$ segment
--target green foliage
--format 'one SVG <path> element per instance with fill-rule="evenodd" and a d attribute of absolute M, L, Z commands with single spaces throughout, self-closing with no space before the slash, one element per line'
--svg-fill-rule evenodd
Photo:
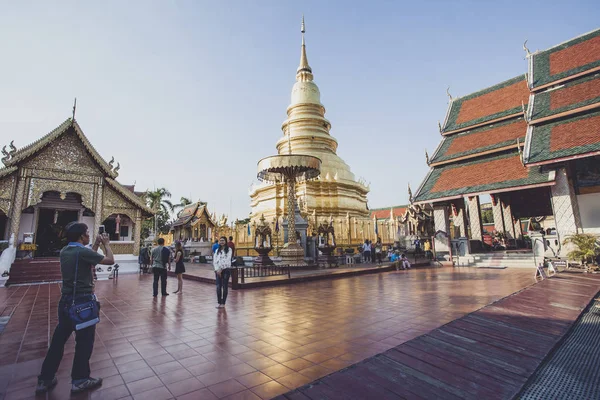
<path fill-rule="evenodd" d="M 593 263 L 595 258 L 600 252 L 600 245 L 596 236 L 591 234 L 578 234 L 569 236 L 563 241 L 563 245 L 571 244 L 577 247 L 566 255 L 572 260 L 577 260 L 582 262 L 582 264 Z"/>
<path fill-rule="evenodd" d="M 141 198 L 145 199 L 147 206 L 156 211 L 162 211 L 168 214 L 173 211 L 173 204 L 167 199 L 171 197 L 171 193 L 167 189 L 163 188 L 159 188 L 152 191 L 146 191 Z"/>
<path fill-rule="evenodd" d="M 485 209 L 487 210 L 483 210 L 481 214 L 482 219 L 482 223 L 486 224 L 489 223 L 493 223 L 493 213 L 491 209 Z"/>

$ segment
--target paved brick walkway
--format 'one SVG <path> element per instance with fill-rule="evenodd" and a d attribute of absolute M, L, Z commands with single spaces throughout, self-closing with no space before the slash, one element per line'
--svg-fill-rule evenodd
<path fill-rule="evenodd" d="M 284 395 L 280 399 L 337 399 L 360 398 L 396 399 L 513 399 L 547 356 L 562 339 L 600 288 L 600 277 L 595 275 L 571 274 L 564 273 L 533 286 L 394 348 Z M 599 397 L 585 397 L 586 390 L 595 391 L 594 366 L 579 362 L 588 357 L 588 353 L 569 350 L 568 362 L 561 361 L 562 365 L 569 364 L 579 365 L 583 370 L 578 371 L 579 379 L 574 380 L 569 372 L 574 372 L 577 367 L 555 373 L 533 390 L 535 399 L 595 399 Z M 553 390 L 565 385 L 565 381 L 575 381 L 577 391 L 545 390 L 544 383 L 553 385 Z"/>
<path fill-rule="evenodd" d="M 184 281 L 185 294 L 151 298 L 151 276 L 121 276 L 118 281 L 99 281 L 96 291 L 102 302 L 102 321 L 97 330 L 97 338 L 92 361 L 92 375 L 105 378 L 103 388 L 88 395 L 93 399 L 208 399 L 225 397 L 250 399 L 275 397 L 374 355 L 383 352 L 532 284 L 532 272 L 527 270 L 480 270 L 464 268 L 432 268 L 378 274 L 244 291 L 231 291 L 226 310 L 216 311 L 214 285 Z M 55 323 L 59 285 L 51 284 L 0 289 L 0 316 L 11 316 L 0 338 L 0 400 L 32 399 L 37 374 Z M 48 399 L 68 399 L 70 366 L 75 344 L 69 341 L 59 373 L 59 383 Z M 169 279 L 169 290 L 173 291 L 177 280 Z"/>

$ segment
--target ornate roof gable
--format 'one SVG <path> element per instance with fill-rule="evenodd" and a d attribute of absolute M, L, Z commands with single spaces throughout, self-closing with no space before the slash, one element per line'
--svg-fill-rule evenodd
<path fill-rule="evenodd" d="M 142 209 L 145 212 L 150 215 L 154 215 L 154 211 L 145 204 L 142 199 L 115 180 L 107 177 L 105 180 L 107 183 L 121 195 L 135 206 Z"/>
<path fill-rule="evenodd" d="M 598 29 L 543 51 L 537 52 L 531 55 L 530 60 L 530 71 L 532 71 L 529 84 L 534 91 L 542 87 L 567 78 L 579 76 L 590 73 L 594 70 L 600 70 L 600 29 Z"/>
<path fill-rule="evenodd" d="M 84 134 L 77 122 L 69 118 L 51 132 L 34 142 L 28 145 L 23 147 L 12 154 L 11 158 L 3 162 L 8 167 L 18 165 L 30 157 L 38 153 L 62 136 L 68 133 L 72 127 L 76 134 L 81 141 L 87 151 L 105 174 L 113 179 L 118 176 L 117 170 L 104 160 L 96 150 Z"/>
<path fill-rule="evenodd" d="M 521 75 L 501 83 L 463 97 L 451 99 L 446 119 L 442 131 L 443 135 L 460 132 L 470 128 L 474 128 L 495 121 L 506 119 L 515 116 L 519 116 L 523 114 L 523 106 L 528 104 L 529 98 L 529 90 L 527 84 L 525 75 Z"/>

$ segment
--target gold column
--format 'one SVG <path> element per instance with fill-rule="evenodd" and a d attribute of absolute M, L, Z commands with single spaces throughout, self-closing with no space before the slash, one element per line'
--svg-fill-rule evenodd
<path fill-rule="evenodd" d="M 142 225 L 141 216 L 141 212 L 140 210 L 136 210 L 136 214 L 134 226 L 134 233 L 133 231 L 134 239 L 134 245 L 133 254 L 136 256 L 140 255 L 139 254 L 140 247 L 141 241 L 141 231 Z"/>
<path fill-rule="evenodd" d="M 96 201 L 94 207 L 95 220 L 95 224 L 92 236 L 90 239 L 92 242 L 95 238 L 96 232 L 98 232 L 100 225 L 102 225 L 103 195 L 103 183 L 101 179 L 97 186 L 96 191 Z"/>
<path fill-rule="evenodd" d="M 25 182 L 26 178 L 22 175 L 18 177 L 18 181 L 15 192 L 14 197 L 14 201 L 11 208 L 12 208 L 9 238 L 10 234 L 14 233 L 15 237 L 15 243 L 17 243 L 19 239 L 18 236 L 20 223 L 20 219 L 23 207 L 23 203 L 25 195 Z"/>

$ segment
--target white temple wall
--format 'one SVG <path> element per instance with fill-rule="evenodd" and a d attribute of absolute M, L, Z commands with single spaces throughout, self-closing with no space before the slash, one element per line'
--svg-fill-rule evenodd
<path fill-rule="evenodd" d="M 592 194 L 577 195 L 577 201 L 579 205 L 579 209 L 582 227 L 584 233 L 600 234 L 600 193 L 594 193 Z"/>
<path fill-rule="evenodd" d="M 83 223 L 87 225 L 88 226 L 88 230 L 90 234 L 90 241 L 92 244 L 94 240 L 96 236 L 95 217 L 91 216 L 82 216 L 81 221 Z"/>
<path fill-rule="evenodd" d="M 32 212 L 31 214 L 27 213 L 28 214 L 22 213 L 24 214 L 21 214 L 19 230 L 17 241 L 22 241 L 23 239 L 23 234 L 26 233 L 35 233 L 34 218 L 35 215 Z"/>

